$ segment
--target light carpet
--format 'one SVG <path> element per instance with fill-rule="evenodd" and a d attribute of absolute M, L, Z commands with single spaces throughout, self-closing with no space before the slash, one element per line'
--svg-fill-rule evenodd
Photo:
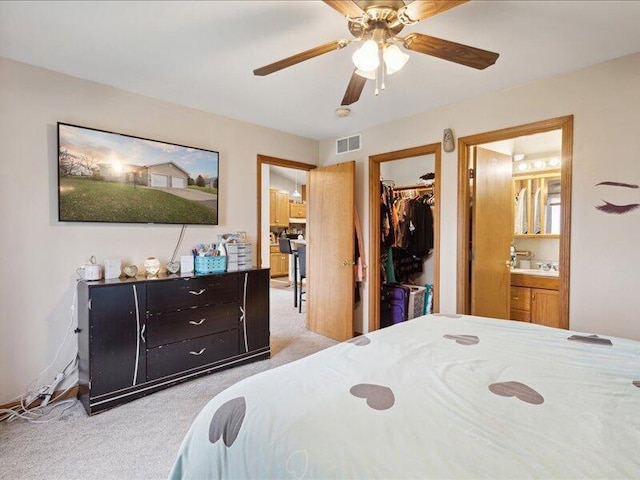
<path fill-rule="evenodd" d="M 283 288 L 272 281 L 270 314 L 272 355 L 270 359 L 233 368 L 199 378 L 150 395 L 89 418 L 79 402 L 60 419 L 46 424 L 34 424 L 21 420 L 0 423 L 0 479 L 151 479 L 167 478 L 181 442 L 191 423 L 202 408 L 213 396 L 242 379 L 257 373 L 302 358 L 337 343 L 307 330 L 303 314 L 293 307 L 292 288 Z"/>

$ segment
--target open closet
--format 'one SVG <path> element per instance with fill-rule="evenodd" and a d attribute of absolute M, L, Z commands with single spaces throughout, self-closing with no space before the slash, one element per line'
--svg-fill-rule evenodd
<path fill-rule="evenodd" d="M 394 180 L 382 180 L 380 206 L 381 216 L 381 264 L 382 284 L 380 312 L 381 328 L 432 312 L 433 271 L 430 259 L 433 252 L 433 216 L 432 207 L 434 203 L 433 188 L 434 172 L 429 172 L 419 177 L 417 184 L 397 187 Z M 392 177 L 393 162 L 389 162 L 380 168 Z"/>
<path fill-rule="evenodd" d="M 438 250 L 439 214 L 438 206 L 439 145 L 427 146 L 370 157 L 371 182 L 375 173 L 378 179 L 377 185 L 370 185 L 377 198 L 371 201 L 371 228 L 372 248 L 371 258 L 376 267 L 371 272 L 379 272 L 371 282 L 371 293 L 370 315 L 376 323 L 373 329 L 387 326 L 437 311 L 437 285 L 439 274 Z"/>

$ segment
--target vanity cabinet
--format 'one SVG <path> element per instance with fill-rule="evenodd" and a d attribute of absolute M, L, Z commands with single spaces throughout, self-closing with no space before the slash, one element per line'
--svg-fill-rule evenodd
<path fill-rule="evenodd" d="M 270 194 L 269 202 L 270 226 L 289 227 L 289 195 L 287 191 L 273 189 L 269 189 L 269 196 Z"/>
<path fill-rule="evenodd" d="M 530 322 L 531 320 L 530 306 L 531 302 L 531 289 L 526 287 L 520 287 L 511 285 L 510 290 L 510 310 L 511 312 L 510 319 L 515 320 Z"/>
<path fill-rule="evenodd" d="M 559 328 L 569 328 L 561 324 L 558 285 L 559 287 L 559 279 L 555 277 L 545 277 L 522 274 L 511 274 L 510 301 L 510 319 L 527 322 Z"/>
<path fill-rule="evenodd" d="M 560 324 L 559 305 L 559 300 L 558 291 L 556 290 L 533 288 L 531 291 L 531 314 L 532 322 L 535 323 L 552 327 L 561 328 Z"/>
<path fill-rule="evenodd" d="M 534 175 L 513 175 L 513 196 L 515 200 L 514 211 L 514 237 L 520 238 L 557 237 L 560 232 L 560 170 L 555 170 L 538 173 Z"/>
<path fill-rule="evenodd" d="M 177 275 L 161 276 L 151 279 L 119 279 L 93 282 L 81 281 L 78 285 L 78 339 L 80 363 L 79 380 L 81 401 L 89 414 L 93 414 L 178 383 L 225 368 L 257 360 L 269 358 L 269 269 L 253 269 L 239 272 L 183 277 Z"/>

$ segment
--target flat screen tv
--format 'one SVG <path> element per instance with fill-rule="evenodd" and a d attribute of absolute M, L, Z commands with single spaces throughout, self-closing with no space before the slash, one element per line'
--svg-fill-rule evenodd
<path fill-rule="evenodd" d="M 213 225 L 218 225 L 218 194 L 219 152 L 180 145 L 62 123 L 58 123 L 58 201 L 59 222 L 90 222 Z"/>

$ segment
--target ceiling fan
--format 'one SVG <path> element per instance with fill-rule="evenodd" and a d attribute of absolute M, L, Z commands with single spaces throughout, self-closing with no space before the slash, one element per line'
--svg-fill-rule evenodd
<path fill-rule="evenodd" d="M 402 38 L 398 34 L 407 26 L 436 15 L 463 4 L 469 0 L 416 0 L 406 5 L 403 0 L 324 0 L 325 3 L 347 18 L 349 30 L 355 38 L 337 40 L 321 45 L 254 70 L 254 75 L 264 76 L 332 51 L 341 49 L 353 42 L 363 42 L 362 46 L 352 55 L 355 67 L 341 103 L 344 106 L 353 104 L 359 99 L 367 79 L 376 79 L 376 95 L 379 77 L 382 77 L 382 89 L 384 89 L 384 75 L 396 73 L 410 57 L 400 50 L 396 44 L 402 45 L 405 49 L 433 56 L 477 69 L 483 69 L 495 63 L 500 54 L 419 33 L 412 33 Z"/>

